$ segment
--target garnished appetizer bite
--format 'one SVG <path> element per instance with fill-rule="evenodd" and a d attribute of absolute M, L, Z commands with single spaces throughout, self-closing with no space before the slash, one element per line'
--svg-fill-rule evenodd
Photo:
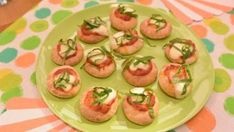
<path fill-rule="evenodd" d="M 124 99 L 123 104 L 123 109 L 126 116 L 129 120 L 137 124 L 142 125 L 147 125 L 153 122 L 153 121 L 155 117 L 158 113 L 158 99 L 154 92 L 153 91 L 149 89 L 145 89 L 140 87 L 136 88 L 131 89 L 127 97 Z"/>
<path fill-rule="evenodd" d="M 53 47 L 52 54 L 52 59 L 56 64 L 61 65 L 75 65 L 79 63 L 82 60 L 83 56 L 83 49 L 80 44 L 77 44 L 76 37 L 73 39 L 69 39 L 65 41 L 61 39 L 58 43 L 58 44 Z"/>
<path fill-rule="evenodd" d="M 165 38 L 170 35 L 172 28 L 171 24 L 164 19 L 161 15 L 157 14 L 153 14 L 150 18 L 143 21 L 140 26 L 140 31 L 147 37 L 153 39 L 161 39 Z"/>
<path fill-rule="evenodd" d="M 49 75 L 47 80 L 48 90 L 49 92 L 55 96 L 62 98 L 68 98 L 72 97 L 76 95 L 80 88 L 80 79 L 79 75 L 73 67 L 69 66 L 62 66 L 55 68 Z"/>
<path fill-rule="evenodd" d="M 137 14 L 135 14 L 135 10 L 129 7 L 125 6 L 121 4 L 119 4 L 117 8 L 113 9 L 113 10 L 110 15 L 110 20 L 112 27 L 116 28 L 115 29 L 124 31 L 134 28 L 137 24 Z"/>
<path fill-rule="evenodd" d="M 111 54 L 103 47 L 99 48 L 96 48 L 90 51 L 87 55 L 87 57 L 86 61 L 82 67 L 83 68 L 84 68 L 86 72 L 95 77 L 100 78 L 105 78 L 109 76 L 115 71 L 116 67 L 115 61 L 114 60 Z"/>
<path fill-rule="evenodd" d="M 126 60 L 123 64 L 124 68 L 122 73 L 124 78 L 126 79 L 128 83 L 134 86 L 146 86 L 152 83 L 156 80 L 157 76 L 157 72 L 158 72 L 157 68 L 154 62 L 152 61 L 153 57 L 151 56 L 147 56 L 143 57 L 133 57 L 129 59 Z"/>
<path fill-rule="evenodd" d="M 108 37 L 108 30 L 104 21 L 99 17 L 94 17 L 96 18 L 91 18 L 87 20 L 84 20 L 84 21 L 79 30 L 78 31 L 78 36 L 81 41 L 92 44 L 95 44 L 103 40 Z"/>
<path fill-rule="evenodd" d="M 169 43 L 164 46 L 164 49 L 166 57 L 172 62 L 175 63 L 185 64 L 189 64 L 193 63 L 197 60 L 198 54 L 195 44 L 190 40 L 177 38 L 172 40 Z"/>
<path fill-rule="evenodd" d="M 111 42 L 111 46 L 112 50 L 122 55 L 129 55 L 135 53 L 140 50 L 143 46 L 144 44 L 142 39 L 140 39 L 136 30 L 129 30 L 127 31 L 122 31 L 118 32 L 115 34 L 114 34 Z"/>
<path fill-rule="evenodd" d="M 103 122 L 110 119 L 116 112 L 118 107 L 118 98 L 117 93 L 113 88 L 107 87 L 94 87 L 90 89 L 83 94 L 80 101 L 80 111 L 81 115 L 87 119 L 87 120 L 95 122 Z"/>
<path fill-rule="evenodd" d="M 190 71 L 187 65 L 182 65 L 174 63 L 170 63 L 163 68 L 159 75 L 159 83 L 162 90 L 167 94 L 172 97 L 180 99 L 185 97 L 191 92 L 192 86 L 192 78 L 190 72 Z"/>

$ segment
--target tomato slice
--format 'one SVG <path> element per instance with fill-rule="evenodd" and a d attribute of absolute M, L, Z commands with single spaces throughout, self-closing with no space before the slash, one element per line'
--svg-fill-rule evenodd
<path fill-rule="evenodd" d="M 66 57 L 66 59 L 72 58 L 72 57 L 76 56 L 77 52 L 77 48 L 76 46 L 76 51 L 72 54 Z M 61 44 L 57 44 L 58 55 L 63 59 L 63 58 L 59 53 L 61 50 Z"/>
<path fill-rule="evenodd" d="M 180 67 L 180 65 L 169 65 L 169 67 L 168 65 L 164 71 L 164 74 L 167 76 L 169 81 L 172 82 L 173 80 L 174 75 L 178 72 L 178 70 Z M 188 74 L 185 67 L 182 67 L 181 72 L 177 74 L 177 77 L 180 79 L 184 79 L 188 78 Z"/>
<path fill-rule="evenodd" d="M 153 67 L 153 65 L 151 61 L 149 64 L 149 67 L 146 69 L 137 68 L 136 70 L 132 70 L 129 68 L 127 69 L 132 75 L 137 76 L 144 76 L 148 74 L 150 71 L 151 73 L 151 71 Z"/>
<path fill-rule="evenodd" d="M 81 27 L 81 32 L 85 35 L 87 36 L 92 35 L 103 36 L 99 34 L 99 33 L 91 31 L 91 29 L 90 31 L 84 23 Z"/>
<path fill-rule="evenodd" d="M 117 10 L 119 9 L 115 10 L 114 15 L 115 13 L 115 16 L 125 21 L 129 21 L 131 18 L 132 17 L 125 14 L 121 14 L 119 10 Z"/>
<path fill-rule="evenodd" d="M 90 108 L 91 109 L 95 111 L 102 112 L 100 113 L 106 114 L 110 109 L 115 100 L 116 99 L 111 100 L 108 104 L 101 104 L 93 105 L 93 103 L 95 100 L 93 96 L 93 91 L 89 91 L 87 94 L 86 98 L 85 96 L 84 104 Z"/>
<path fill-rule="evenodd" d="M 107 57 L 107 59 L 101 63 L 99 64 L 97 64 L 90 59 L 88 57 L 87 62 L 99 68 L 100 69 L 105 67 L 106 66 L 111 65 L 109 64 L 113 63 L 113 61 L 111 57 Z"/>

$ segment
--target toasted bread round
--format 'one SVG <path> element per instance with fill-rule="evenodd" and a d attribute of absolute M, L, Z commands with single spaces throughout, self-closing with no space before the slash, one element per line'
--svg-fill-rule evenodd
<path fill-rule="evenodd" d="M 69 58 L 64 61 L 59 54 L 57 49 L 57 45 L 54 46 L 52 50 L 52 57 L 51 55 L 53 62 L 54 62 L 59 65 L 70 65 L 72 66 L 77 64 L 82 60 L 83 56 L 83 49 L 80 44 L 77 44 L 76 49 L 77 47 L 77 51 L 76 55 Z"/>
<path fill-rule="evenodd" d="M 172 27 L 170 23 L 168 21 L 166 27 L 158 31 L 157 32 L 157 28 L 153 25 L 149 25 L 148 23 L 149 19 L 147 19 L 143 21 L 140 26 L 140 30 L 142 33 L 143 34 L 147 37 L 153 39 L 161 39 L 165 38 L 169 36 L 172 30 Z"/>
<path fill-rule="evenodd" d="M 81 83 L 79 74 L 76 71 L 73 67 L 69 66 L 61 66 L 59 67 L 58 67 L 52 70 L 53 71 L 49 73 L 47 80 L 47 86 L 48 90 L 52 95 L 62 98 L 70 98 L 76 96 L 80 88 L 80 83 Z M 66 71 L 70 73 L 68 74 L 71 74 L 76 77 L 76 82 L 79 83 L 79 84 L 75 86 L 68 91 L 64 91 L 54 87 L 54 83 L 55 75 L 59 72 L 63 72 L 61 71 Z"/>
<path fill-rule="evenodd" d="M 118 106 L 118 100 L 117 95 L 114 101 L 111 106 L 110 110 L 106 113 L 105 114 L 98 111 L 95 111 L 91 109 L 87 106 L 86 106 L 84 102 L 88 92 L 93 89 L 90 89 L 83 93 L 83 94 L 80 101 L 80 105 L 79 110 L 80 108 L 80 114 L 85 118 L 90 121 L 95 122 L 103 122 L 108 120 L 116 113 Z"/>
<path fill-rule="evenodd" d="M 132 75 L 127 69 L 127 68 L 123 70 L 123 74 L 122 72 L 124 78 L 125 78 L 128 83 L 134 86 L 140 87 L 149 85 L 151 84 L 156 80 L 158 72 L 156 65 L 151 61 L 152 63 L 152 69 L 148 74 L 141 76 Z"/>
<path fill-rule="evenodd" d="M 171 50 L 171 47 L 168 46 L 164 48 L 164 51 L 166 56 L 170 61 L 174 63 L 185 64 L 191 64 L 197 61 L 198 57 L 198 53 L 196 49 L 195 51 L 191 56 L 184 60 L 182 59 L 184 58 L 179 57 L 181 58 L 176 58 L 170 54 Z"/>
<path fill-rule="evenodd" d="M 129 120 L 134 123 L 140 125 L 147 125 L 153 122 L 154 119 L 150 117 L 149 112 L 147 111 L 140 111 L 136 109 L 130 104 L 129 103 L 127 100 L 127 98 L 125 98 L 123 102 L 123 110 L 125 115 L 128 119 Z M 159 106 L 158 105 L 158 99 L 155 95 L 155 103 L 153 107 L 153 109 L 156 116 L 158 113 Z"/>
<path fill-rule="evenodd" d="M 176 92 L 175 85 L 168 79 L 171 78 L 169 76 L 173 76 L 174 75 L 175 75 L 179 67 L 181 66 L 180 64 L 172 63 L 169 64 L 163 67 L 164 68 L 160 71 L 159 76 L 159 83 L 160 87 L 166 94 L 170 96 L 178 99 L 186 97 L 186 94 L 187 96 L 189 92 L 190 93 L 192 89 L 192 85 L 190 84 L 187 88 L 187 92 L 184 96 L 180 96 L 176 94 Z M 169 68 L 170 66 L 177 67 L 177 69 L 175 68 L 174 67 L 171 71 L 167 71 L 168 72 L 170 72 L 169 75 L 165 74 L 165 71 L 168 70 L 168 66 Z M 169 69 L 170 70 L 170 67 Z"/>
<path fill-rule="evenodd" d="M 104 68 L 98 68 L 98 67 L 91 64 L 87 62 L 84 64 L 84 68 L 87 73 L 95 77 L 100 78 L 105 78 L 109 76 L 115 71 L 116 67 L 116 65 L 114 61 L 112 61 L 112 63 L 103 67 Z"/>
<path fill-rule="evenodd" d="M 115 9 L 114 8 L 110 14 L 110 20 L 112 27 L 118 30 L 124 31 L 129 30 L 133 28 L 137 25 L 137 19 L 133 17 L 131 17 L 131 19 L 127 21 L 123 20 L 122 19 L 117 17 L 115 14 L 116 8 Z"/>

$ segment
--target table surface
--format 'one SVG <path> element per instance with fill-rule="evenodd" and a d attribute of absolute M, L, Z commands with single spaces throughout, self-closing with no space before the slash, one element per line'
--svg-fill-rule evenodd
<path fill-rule="evenodd" d="M 64 123 L 53 114 L 42 100 L 36 88 L 35 71 L 35 66 L 38 53 L 41 45 L 48 34 L 60 21 L 77 11 L 96 5 L 103 3 L 116 1 L 114 0 L 104 0 L 98 1 L 80 0 L 79 2 L 76 0 L 45 0 L 24 15 L 8 28 L 0 33 L 0 120 L 0 131 L 20 130 L 45 131 L 52 130 L 56 131 L 60 130 L 65 131 L 76 131 Z M 166 10 L 170 9 L 176 17 L 180 19 L 190 27 L 199 37 L 203 42 L 211 56 L 215 69 L 215 86 L 212 94 L 207 103 L 197 115 L 183 125 L 170 131 L 196 131 L 200 132 L 213 131 L 222 131 L 231 132 L 234 128 L 233 121 L 234 123 L 234 42 L 234 10 L 230 11 L 230 7 L 220 6 L 204 3 L 214 7 L 206 9 L 206 14 L 212 14 L 206 19 L 204 11 L 202 12 L 200 8 L 195 8 L 183 2 L 180 6 L 174 1 L 168 0 L 157 1 L 149 0 L 136 0 L 136 3 L 156 8 L 160 7 Z M 192 13 L 181 7 L 182 11 L 176 9 L 174 5 L 180 7 L 182 4 L 192 9 L 196 9 L 196 13 Z M 120 1 L 128 1 L 133 2 L 134 0 L 117 0 Z M 228 13 L 223 12 L 228 11 Z"/>
<path fill-rule="evenodd" d="M 9 0 L 7 4 L 2 6 L 0 6 L 0 32 L 2 31 L 14 22 L 14 21 L 22 16 L 29 10 L 40 2 L 42 0 L 30 0 L 30 2 L 27 1 L 29 0 Z"/>

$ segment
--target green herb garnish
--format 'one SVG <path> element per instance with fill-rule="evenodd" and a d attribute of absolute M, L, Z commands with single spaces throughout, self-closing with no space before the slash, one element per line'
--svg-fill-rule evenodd
<path fill-rule="evenodd" d="M 112 91 L 112 89 L 103 87 L 95 87 L 93 91 L 93 97 L 95 98 L 95 102 L 94 100 L 93 105 L 99 104 L 97 105 L 99 105 L 103 103 L 108 97 L 109 95 Z"/>
<path fill-rule="evenodd" d="M 60 54 L 63 60 L 63 64 L 64 64 L 66 60 L 69 56 L 69 54 L 73 53 L 71 52 L 76 52 L 77 48 L 76 50 L 77 39 L 75 36 L 74 39 L 69 39 L 65 41 L 62 39 L 60 39 L 59 44 L 60 44 L 67 47 L 67 50 L 66 50 L 61 53 Z"/>
<path fill-rule="evenodd" d="M 64 72 L 60 74 L 58 78 L 54 81 L 54 84 L 55 88 L 61 88 L 66 89 L 66 84 L 70 84 L 74 85 L 76 84 L 72 84 L 70 81 L 70 74 L 68 72 Z"/>
<path fill-rule="evenodd" d="M 103 46 L 99 47 L 101 48 L 95 48 L 92 50 L 87 54 L 87 58 L 85 62 L 80 68 L 82 69 L 84 66 L 88 58 L 89 59 L 99 56 L 103 56 L 99 59 L 93 60 L 95 61 L 91 63 L 95 66 L 98 66 L 97 62 L 104 59 L 107 55 L 108 56 L 112 57 L 112 54 Z M 94 52 L 98 52 L 94 54 L 93 55 Z"/>
<path fill-rule="evenodd" d="M 87 28 L 91 30 L 92 29 L 97 28 L 102 25 L 106 23 L 98 16 L 96 17 L 85 20 L 84 19 L 84 23 L 87 27 Z"/>
<path fill-rule="evenodd" d="M 184 95 L 187 91 L 187 87 L 191 84 L 192 80 L 191 71 L 190 73 L 189 66 L 187 65 L 181 65 L 174 76 L 173 77 L 173 82 L 174 84 L 181 83 L 185 83 L 183 87 L 183 91 L 182 91 L 181 95 Z M 184 79 L 179 79 L 179 77 L 178 77 L 180 73 L 181 73 L 183 68 L 185 68 L 187 75 L 188 73 L 188 78 Z"/>
<path fill-rule="evenodd" d="M 157 32 L 161 30 L 166 27 L 167 23 L 166 21 L 161 15 L 157 14 L 152 14 L 152 16 L 150 18 L 150 23 L 155 25 L 157 28 L 156 32 L 157 30 Z"/>
<path fill-rule="evenodd" d="M 174 39 L 170 41 L 169 42 L 169 43 L 164 45 L 163 48 L 168 47 L 166 46 L 171 46 L 177 50 L 182 54 L 183 63 L 185 63 L 185 60 L 191 56 L 195 51 L 195 48 L 191 45 L 190 44 L 189 40 L 177 38 Z M 179 47 L 175 46 L 175 44 L 181 44 L 182 46 L 182 48 L 177 48 Z"/>
<path fill-rule="evenodd" d="M 137 18 L 136 17 L 139 15 L 135 14 L 136 10 L 130 8 L 131 10 L 132 11 L 128 11 L 126 6 L 125 6 L 121 4 L 118 5 L 118 10 L 121 14 L 125 14 L 129 16 Z"/>
<path fill-rule="evenodd" d="M 148 111 L 151 118 L 154 118 L 155 114 L 154 116 L 154 111 L 151 105 L 151 98 L 153 95 L 153 91 L 150 89 L 144 89 L 143 93 L 132 93 L 130 89 L 129 96 L 131 96 L 132 102 L 132 103 L 137 104 L 147 103 L 146 104 L 148 108 Z"/>
<path fill-rule="evenodd" d="M 132 57 L 125 60 L 122 65 L 124 68 L 127 68 L 132 64 L 135 66 L 139 64 L 139 63 L 148 64 L 150 61 L 151 60 L 155 57 L 150 56 L 146 56 L 144 57 Z"/>

